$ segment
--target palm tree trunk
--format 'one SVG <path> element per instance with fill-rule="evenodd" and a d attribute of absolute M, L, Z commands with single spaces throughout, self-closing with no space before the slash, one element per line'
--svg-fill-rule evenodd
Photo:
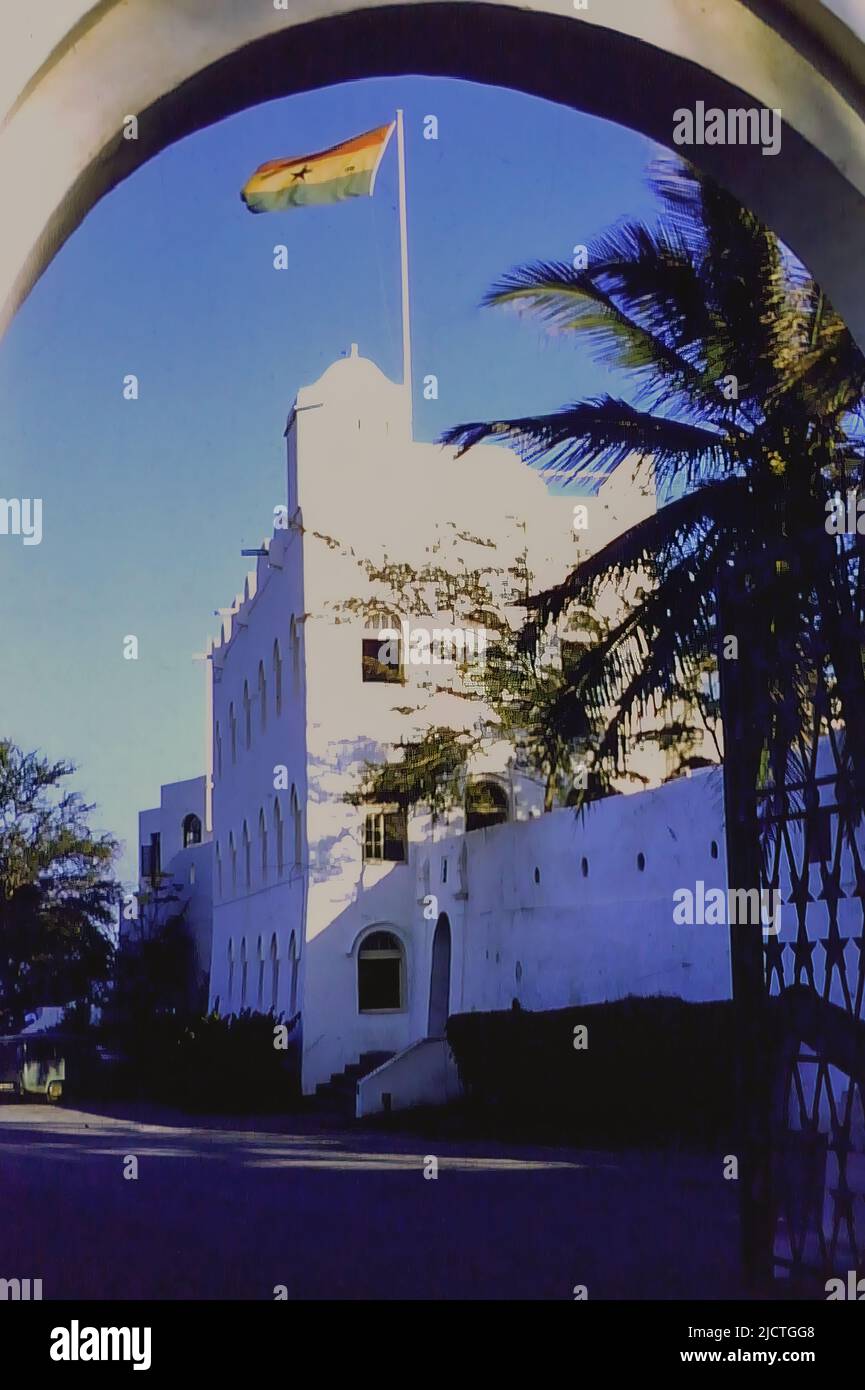
<path fill-rule="evenodd" d="M 746 1277 L 759 1288 L 771 1278 L 774 1232 L 771 1197 L 770 1074 L 768 1059 L 767 997 L 761 928 L 746 924 L 730 924 L 732 992 L 734 1002 L 738 1139 L 740 1154 L 740 1211 L 742 1251 Z M 719 575 L 717 590 L 719 680 L 724 746 L 724 803 L 728 887 L 751 888 L 761 885 L 762 863 L 757 798 L 762 751 L 762 724 L 753 706 L 763 703 L 761 685 L 766 678 L 759 658 L 762 634 L 754 626 L 751 613 L 736 591 L 735 572 L 725 567 Z M 724 639 L 728 634 L 738 637 L 738 658 L 731 660 L 724 657 Z"/>
<path fill-rule="evenodd" d="M 861 808 L 865 803 L 865 676 L 861 656 L 862 636 L 853 606 L 852 595 L 843 570 L 839 573 L 838 559 L 831 539 L 827 535 L 818 545 L 818 560 L 814 575 L 814 586 L 818 596 L 822 628 L 835 677 L 844 721 L 846 747 L 853 769 L 856 804 Z"/>

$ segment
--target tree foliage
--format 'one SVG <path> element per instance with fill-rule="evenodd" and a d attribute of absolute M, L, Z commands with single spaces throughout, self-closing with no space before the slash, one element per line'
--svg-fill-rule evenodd
<path fill-rule="evenodd" d="M 738 636 L 737 679 L 748 693 L 752 724 L 749 760 L 765 779 L 798 770 L 810 737 L 816 688 L 822 672 L 832 695 L 825 715 L 842 714 L 859 793 L 865 789 L 862 636 L 865 589 L 861 538 L 830 535 L 825 524 L 831 497 L 862 481 L 865 358 L 818 284 L 760 221 L 724 190 L 679 161 L 667 160 L 652 171 L 663 214 L 656 227 L 631 220 L 615 227 L 589 247 L 587 269 L 541 262 L 512 271 L 487 294 L 488 305 L 520 304 L 544 324 L 587 341 L 597 361 L 630 374 L 636 400 L 605 394 L 548 414 L 458 425 L 443 437 L 463 451 L 491 436 L 514 446 L 524 459 L 561 483 L 583 485 L 630 459 L 652 478 L 664 505 L 575 567 L 563 582 L 533 597 L 536 621 L 542 624 L 576 605 L 590 609 L 610 581 L 643 585 L 637 599 L 603 637 L 587 648 L 559 705 L 563 735 L 580 730 L 586 718 L 604 723 L 598 758 L 614 767 L 643 718 L 674 702 L 683 688 L 702 698 L 702 678 L 727 633 Z"/>
<path fill-rule="evenodd" d="M 26 1013 L 38 1006 L 83 999 L 96 1000 L 110 975 L 113 951 L 109 929 L 115 920 L 119 892 L 110 872 L 118 847 L 114 838 L 92 832 L 87 822 L 93 808 L 63 785 L 76 769 L 69 763 L 45 760 L 36 753 L 26 753 L 6 739 L 0 742 L 0 1029 L 11 1032 L 22 1027 Z"/>

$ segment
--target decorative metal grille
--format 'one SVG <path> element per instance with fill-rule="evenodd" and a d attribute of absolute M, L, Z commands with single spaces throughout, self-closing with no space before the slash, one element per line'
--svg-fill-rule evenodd
<path fill-rule="evenodd" d="M 774 1276 L 805 1285 L 865 1267 L 865 1025 L 865 834 L 862 820 L 853 808 L 852 779 L 842 731 L 832 720 L 824 685 L 813 704 L 813 737 L 800 745 L 799 771 L 757 795 L 764 856 L 764 888 L 781 892 L 780 931 L 764 935 L 765 980 L 774 1042 L 770 1066 L 770 1182 Z"/>

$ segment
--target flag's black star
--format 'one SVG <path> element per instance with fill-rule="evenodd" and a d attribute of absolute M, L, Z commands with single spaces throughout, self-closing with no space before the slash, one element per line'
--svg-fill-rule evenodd
<path fill-rule="evenodd" d="M 311 166 L 305 165 L 301 170 L 292 174 L 292 181 L 304 181 L 306 173 L 311 172 Z"/>

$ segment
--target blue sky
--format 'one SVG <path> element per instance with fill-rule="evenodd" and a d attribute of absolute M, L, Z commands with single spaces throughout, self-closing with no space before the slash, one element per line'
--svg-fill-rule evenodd
<path fill-rule="evenodd" d="M 204 766 L 204 668 L 192 659 L 218 625 L 212 611 L 231 602 L 249 565 L 238 552 L 269 534 L 274 506 L 284 499 L 284 423 L 294 395 L 353 343 L 397 380 L 401 364 L 395 140 L 384 157 L 373 199 L 254 217 L 242 206 L 238 189 L 265 159 L 314 151 L 389 120 L 398 106 L 405 108 L 416 436 L 427 441 L 461 420 L 546 410 L 611 387 L 610 377 L 562 336 L 551 338 L 516 314 L 477 307 L 484 290 L 502 273 L 525 260 L 566 258 L 622 216 L 654 216 L 644 171 L 658 149 L 630 131 L 521 94 L 451 80 L 414 78 L 361 81 L 262 105 L 174 145 L 105 197 L 60 252 L 0 343 L 0 496 L 43 498 L 43 541 L 38 547 L 0 536 L 0 623 L 3 635 L 0 732 L 24 747 L 78 763 L 75 786 L 98 807 L 92 821 L 127 843 L 119 874 L 134 878 L 138 810 L 157 803 L 160 783 L 200 774 Z M 427 372 L 439 376 L 439 400 L 426 403 L 416 387 Z M 124 401 L 121 383 L 128 372 L 139 377 L 140 399 Z M 124 635 L 139 636 L 139 661 L 123 660 Z M 273 270 L 273 246 L 288 246 L 289 270 Z M 423 140 L 423 117 L 438 116 L 439 140 Z"/>

